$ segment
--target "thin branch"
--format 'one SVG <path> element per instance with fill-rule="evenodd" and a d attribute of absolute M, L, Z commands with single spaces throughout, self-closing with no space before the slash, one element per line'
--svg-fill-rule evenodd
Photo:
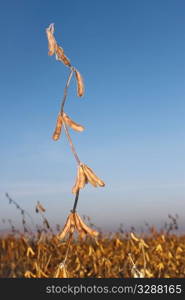
<path fill-rule="evenodd" d="M 71 71 L 68 78 L 66 85 L 64 89 L 64 93 L 61 105 L 61 115 L 63 112 L 64 106 L 66 101 L 67 95 L 67 93 L 71 79 L 73 74 L 75 70 L 75 68 L 73 67 L 69 68 L 71 69 Z"/>
<path fill-rule="evenodd" d="M 144 263 L 144 276 L 145 278 L 146 270 L 146 261 L 144 248 L 143 243 L 141 245 L 143 257 Z"/>
<path fill-rule="evenodd" d="M 65 257 L 63 261 L 63 264 L 65 264 L 67 259 L 70 247 L 70 246 L 72 239 L 73 235 L 73 231 L 72 234 L 71 232 L 67 243 L 67 249 L 65 255 Z"/>
<path fill-rule="evenodd" d="M 71 149 L 78 164 L 80 165 L 80 160 L 77 154 L 71 138 L 69 134 L 68 128 L 67 127 L 64 121 L 63 123 L 63 127 L 64 125 L 65 132 L 67 136 Z"/>
<path fill-rule="evenodd" d="M 6 198 L 8 199 L 10 204 L 13 203 L 16 207 L 19 211 L 20 209 L 22 216 L 23 214 L 23 217 L 26 215 L 29 217 L 34 228 L 35 226 L 35 224 L 31 215 L 24 209 L 13 199 L 10 197 L 8 193 L 5 193 Z"/>
<path fill-rule="evenodd" d="M 76 211 L 76 209 L 79 197 L 79 191 L 80 193 L 79 189 L 76 194 L 74 203 L 72 211 L 72 213 L 75 213 Z"/>

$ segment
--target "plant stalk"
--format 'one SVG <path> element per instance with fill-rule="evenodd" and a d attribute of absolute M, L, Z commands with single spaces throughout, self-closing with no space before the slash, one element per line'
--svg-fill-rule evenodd
<path fill-rule="evenodd" d="M 77 154 L 71 138 L 69 134 L 68 128 L 67 127 L 64 121 L 63 124 L 68 140 L 71 148 L 71 149 L 78 164 L 80 165 L 80 160 Z"/>
<path fill-rule="evenodd" d="M 76 211 L 76 209 L 79 197 L 79 189 L 76 194 L 74 203 L 72 211 L 72 213 L 75 213 Z"/>
<path fill-rule="evenodd" d="M 61 105 L 61 115 L 63 112 L 64 106 L 66 101 L 67 95 L 67 93 L 71 79 L 74 72 L 74 68 L 72 67 L 71 66 L 71 71 L 68 78 L 66 85 L 64 89 L 64 93 Z"/>

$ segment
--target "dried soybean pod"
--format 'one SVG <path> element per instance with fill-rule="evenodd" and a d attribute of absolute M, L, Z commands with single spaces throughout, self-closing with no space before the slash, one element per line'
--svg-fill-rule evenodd
<path fill-rule="evenodd" d="M 68 232 L 70 231 L 71 223 L 71 213 L 68 217 L 63 229 L 58 235 L 57 237 L 60 239 L 63 239 Z"/>
<path fill-rule="evenodd" d="M 63 119 L 65 123 L 73 129 L 77 131 L 81 131 L 80 132 L 84 130 L 84 127 L 81 125 L 74 122 L 67 114 L 63 112 Z"/>
<path fill-rule="evenodd" d="M 84 187 L 86 183 L 86 175 L 85 174 L 82 166 L 79 166 L 79 187 L 80 189 L 84 188 Z"/>
<path fill-rule="evenodd" d="M 85 224 L 78 214 L 76 214 L 76 216 L 80 224 L 82 229 L 87 233 L 92 236 L 97 236 L 99 233 L 95 230 L 92 229 Z"/>
<path fill-rule="evenodd" d="M 68 58 L 65 54 L 63 54 L 62 59 L 62 61 L 65 65 L 70 66 L 71 66 L 70 60 Z"/>
<path fill-rule="evenodd" d="M 71 223 L 70 228 L 70 234 L 74 234 L 73 233 L 75 229 L 75 224 L 74 213 L 71 213 L 70 216 Z"/>
<path fill-rule="evenodd" d="M 78 168 L 77 175 L 76 179 L 75 184 L 72 189 L 72 193 L 75 194 L 76 194 L 79 189 L 79 175 L 80 177 L 79 170 L 79 166 Z"/>
<path fill-rule="evenodd" d="M 59 113 L 57 118 L 56 127 L 52 137 L 54 141 L 58 140 L 61 134 L 63 119 L 61 114 Z"/>
<path fill-rule="evenodd" d="M 56 44 L 57 46 L 56 41 L 53 34 L 54 32 L 54 24 L 50 24 L 50 25 L 46 30 L 46 32 L 48 40 L 48 48 L 49 50 L 48 55 L 52 56 L 55 52 L 56 46 Z"/>
<path fill-rule="evenodd" d="M 86 169 L 85 165 L 83 166 L 84 172 L 87 178 L 89 183 L 90 183 L 95 187 L 99 186 L 98 185 L 96 181 L 95 182 L 94 178 L 92 178 L 91 174 L 88 169 Z"/>
<path fill-rule="evenodd" d="M 76 228 L 79 233 L 80 237 L 82 238 L 86 235 L 86 231 L 82 228 L 78 218 L 78 214 L 76 213 L 74 213 L 74 217 Z"/>
<path fill-rule="evenodd" d="M 84 95 L 84 86 L 83 79 L 79 71 L 77 70 L 75 70 L 75 74 L 77 82 L 77 95 L 80 97 Z"/>
<path fill-rule="evenodd" d="M 64 52 L 63 48 L 58 45 L 56 45 L 56 55 L 58 60 L 62 61 L 65 65 L 70 66 L 71 66 L 70 60 L 68 59 Z"/>
<path fill-rule="evenodd" d="M 68 273 L 64 263 L 60 263 L 55 272 L 53 277 L 56 278 L 68 278 Z"/>
<path fill-rule="evenodd" d="M 93 171 L 93 170 L 86 165 L 84 165 L 84 167 L 86 171 L 89 175 L 98 185 L 102 187 L 106 185 L 105 184 Z"/>

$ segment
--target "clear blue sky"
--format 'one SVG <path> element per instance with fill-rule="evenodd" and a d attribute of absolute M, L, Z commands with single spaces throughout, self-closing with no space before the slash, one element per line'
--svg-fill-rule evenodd
<path fill-rule="evenodd" d="M 0 125 L 1 147 L 0 197 L 1 205 L 0 217 L 11 218 L 17 223 L 18 215 L 14 207 L 8 205 L 5 195 L 5 191 L 33 215 L 35 205 L 38 200 L 46 207 L 48 219 L 54 224 L 58 223 L 63 224 L 68 213 L 72 207 L 74 198 L 71 192 L 76 173 L 76 164 L 64 135 L 58 143 L 51 140 L 64 87 L 68 74 L 68 69 L 53 57 L 49 57 L 45 29 L 51 22 L 55 23 L 55 35 L 58 42 L 65 50 L 73 65 L 78 68 L 84 77 L 86 91 L 84 99 L 77 98 L 75 80 L 72 80 L 65 111 L 77 122 L 85 126 L 86 130 L 82 133 L 70 132 L 81 160 L 90 166 L 106 183 L 105 188 L 94 188 L 88 185 L 81 193 L 78 210 L 81 215 L 89 215 L 95 224 L 103 228 L 118 229 L 120 222 L 127 226 L 135 225 L 142 226 L 145 221 L 157 224 L 166 220 L 168 213 L 178 213 L 182 222 L 185 216 L 185 38 L 185 2 L 181 0 L 92 0 L 50 1 L 46 0 L 20 1 L 8 1 L 1 2 L 0 21 L 1 46 L 0 51 L 1 112 Z"/>

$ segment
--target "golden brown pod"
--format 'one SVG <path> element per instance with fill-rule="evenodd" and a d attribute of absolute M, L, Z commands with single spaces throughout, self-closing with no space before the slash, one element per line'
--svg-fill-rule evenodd
<path fill-rule="evenodd" d="M 83 79 L 79 71 L 75 70 L 75 74 L 77 82 L 77 95 L 80 97 L 84 95 L 84 86 Z"/>
<path fill-rule="evenodd" d="M 88 181 L 85 174 L 82 166 L 80 164 L 79 169 L 79 187 L 80 189 L 84 188 L 85 185 Z"/>
<path fill-rule="evenodd" d="M 77 131 L 81 131 L 80 132 L 84 130 L 84 127 L 81 125 L 74 122 L 67 114 L 63 112 L 63 119 L 66 124 L 73 129 Z"/>
<path fill-rule="evenodd" d="M 56 45 L 56 49 L 55 52 L 56 50 L 56 55 L 57 59 L 64 63 L 65 65 L 70 66 L 71 66 L 70 60 L 68 59 L 64 52 L 63 48 L 58 45 Z"/>
<path fill-rule="evenodd" d="M 61 134 L 63 119 L 62 120 L 62 116 L 59 112 L 57 119 L 56 127 L 52 137 L 54 141 L 58 140 Z"/>
<path fill-rule="evenodd" d="M 57 236 L 59 239 L 63 239 L 68 232 L 70 231 L 71 223 L 71 213 L 68 217 L 63 229 Z"/>
<path fill-rule="evenodd" d="M 131 232 L 130 234 L 132 239 L 138 242 L 140 240 Z"/>
<path fill-rule="evenodd" d="M 70 229 L 70 234 L 73 234 L 74 231 L 76 226 L 74 217 L 74 213 L 71 213 L 70 216 L 70 222 L 71 220 Z"/>
<path fill-rule="evenodd" d="M 90 183 L 95 187 L 99 186 L 98 185 L 96 181 L 92 176 L 91 172 L 89 172 L 89 171 L 83 163 L 82 167 L 86 176 L 89 183 Z"/>
<path fill-rule="evenodd" d="M 78 192 L 79 188 L 79 178 L 80 174 L 79 167 L 78 167 L 76 180 L 75 183 L 75 184 L 72 189 L 72 193 L 75 194 Z"/>
<path fill-rule="evenodd" d="M 78 214 L 76 213 L 74 213 L 74 217 L 76 228 L 81 238 L 82 238 L 86 235 L 86 231 L 84 231 L 84 230 L 81 226 L 78 218 Z"/>
<path fill-rule="evenodd" d="M 50 24 L 50 25 L 46 30 L 46 32 L 48 40 L 48 48 L 49 50 L 48 55 L 52 56 L 55 52 L 56 44 L 57 46 L 56 41 L 53 34 L 54 32 L 54 24 Z"/>
<path fill-rule="evenodd" d="M 53 277 L 56 278 L 68 278 L 68 273 L 64 263 L 60 263 L 57 268 L 55 272 Z"/>
<path fill-rule="evenodd" d="M 90 178 L 92 180 L 97 184 L 95 185 L 99 185 L 101 187 L 105 186 L 105 184 L 93 171 L 93 170 L 86 165 L 84 164 L 83 166 L 85 174 L 87 175 L 88 179 Z"/>
<path fill-rule="evenodd" d="M 76 214 L 76 218 L 77 218 L 81 227 L 85 232 L 94 237 L 96 237 L 99 233 L 95 230 L 92 229 L 85 224 L 78 214 Z"/>

